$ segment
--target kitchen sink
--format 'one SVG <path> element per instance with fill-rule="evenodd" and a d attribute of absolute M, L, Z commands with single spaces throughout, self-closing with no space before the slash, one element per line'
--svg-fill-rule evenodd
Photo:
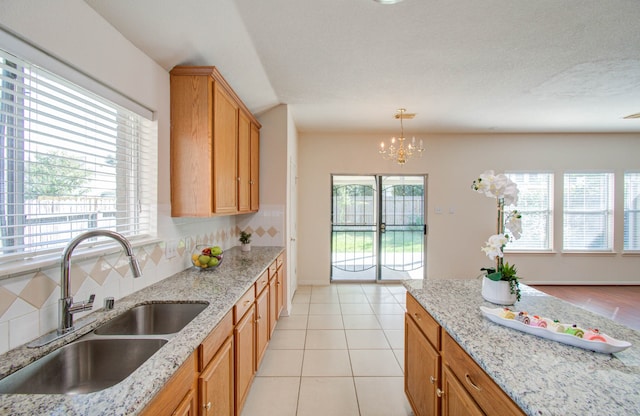
<path fill-rule="evenodd" d="M 199 303 L 171 302 L 173 303 L 151 303 L 136 306 L 124 312 L 106 323 L 95 330 L 94 333 L 98 335 L 163 335 L 177 333 L 209 305 L 205 302 Z"/>
<path fill-rule="evenodd" d="M 64 346 L 42 358 L 10 375 L 0 381 L 0 393 L 7 394 L 73 394 L 94 392 L 113 386 L 126 378 L 165 344 L 168 340 L 157 338 L 148 339 L 122 338 L 108 339 L 94 338 L 96 339 L 79 340 Z"/>

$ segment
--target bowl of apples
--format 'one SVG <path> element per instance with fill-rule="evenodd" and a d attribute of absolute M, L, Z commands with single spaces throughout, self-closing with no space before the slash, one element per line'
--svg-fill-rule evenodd
<path fill-rule="evenodd" d="M 195 267 L 202 270 L 208 269 L 212 269 L 218 267 L 221 263 L 223 259 L 223 251 L 219 246 L 197 245 L 194 250 L 191 257 L 192 262 Z"/>

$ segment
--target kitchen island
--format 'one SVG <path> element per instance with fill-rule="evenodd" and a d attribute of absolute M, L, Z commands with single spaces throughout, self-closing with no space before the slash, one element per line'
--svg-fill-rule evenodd
<path fill-rule="evenodd" d="M 285 249 L 281 247 L 254 247 L 251 252 L 246 253 L 237 248 L 225 251 L 223 263 L 217 269 L 201 270 L 192 267 L 155 284 L 116 301 L 114 310 L 98 310 L 88 315 L 95 321 L 55 342 L 39 348 L 18 347 L 0 356 L 0 378 L 5 376 L 87 333 L 136 305 L 152 302 L 209 302 L 208 306 L 166 344 L 123 381 L 111 387 L 93 393 L 72 395 L 56 394 L 0 394 L 0 415 L 135 415 L 141 412 L 162 389 L 172 376 L 261 275 Z M 78 320 L 77 325 L 81 325 L 84 318 Z"/>
<path fill-rule="evenodd" d="M 623 351 L 612 354 L 598 353 L 560 343 L 515 330 L 492 322 L 481 314 L 480 305 L 492 308 L 500 307 L 484 300 L 481 295 L 481 280 L 405 280 L 404 285 L 416 300 L 457 343 L 527 415 L 600 415 L 640 415 L 640 332 L 624 326 L 522 284 L 522 298 L 512 309 L 576 324 L 584 328 L 595 328 L 616 339 L 630 342 L 632 346 Z"/>

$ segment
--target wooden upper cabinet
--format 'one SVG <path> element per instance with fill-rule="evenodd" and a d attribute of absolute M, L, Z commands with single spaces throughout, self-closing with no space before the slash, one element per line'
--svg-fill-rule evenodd
<path fill-rule="evenodd" d="M 171 70 L 171 151 L 170 155 L 171 187 L 171 215 L 175 217 L 183 216 L 200 217 L 235 214 L 252 210 L 251 187 L 252 173 L 251 144 L 254 134 L 259 134 L 260 125 L 214 66 L 195 67 L 189 66 L 177 66 Z M 247 178 L 244 184 L 239 183 L 239 177 Z"/>
<path fill-rule="evenodd" d="M 240 112 L 239 116 L 238 133 L 238 175 L 237 179 L 238 199 L 238 212 L 245 213 L 251 211 L 251 189 L 250 185 L 251 177 L 251 123 L 248 117 L 244 112 Z"/>
<path fill-rule="evenodd" d="M 260 127 L 254 123 L 251 123 L 250 134 L 250 210 L 256 213 L 259 209 L 259 158 L 260 152 L 259 148 L 260 136 Z"/>

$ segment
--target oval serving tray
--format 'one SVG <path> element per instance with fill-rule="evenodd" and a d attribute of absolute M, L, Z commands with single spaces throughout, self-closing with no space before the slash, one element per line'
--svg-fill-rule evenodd
<path fill-rule="evenodd" d="M 606 342 L 588 340 L 569 334 L 558 332 L 545 328 L 527 325 L 517 320 L 503 318 L 500 314 L 504 308 L 496 308 L 494 309 L 480 306 L 480 310 L 486 318 L 495 323 L 527 333 L 577 347 L 601 353 L 613 353 L 622 351 L 630 347 L 631 343 L 615 339 L 603 333 L 599 333 L 605 338 Z M 512 312 L 517 314 L 517 310 Z"/>

